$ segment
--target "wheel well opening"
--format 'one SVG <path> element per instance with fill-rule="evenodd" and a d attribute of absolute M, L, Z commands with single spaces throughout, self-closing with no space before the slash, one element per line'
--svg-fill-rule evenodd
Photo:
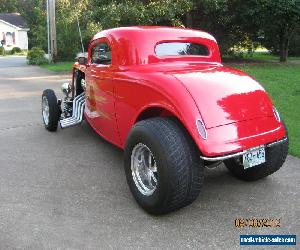
<path fill-rule="evenodd" d="M 171 112 L 170 111 L 160 107 L 152 107 L 143 111 L 137 118 L 135 123 L 136 123 L 140 121 L 156 117 L 166 117 L 170 118 L 175 122 L 176 122 L 188 139 L 191 140 L 195 147 L 195 148 L 199 154 L 201 154 L 200 151 L 191 135 L 182 122 L 178 119 L 176 115 Z"/>
<path fill-rule="evenodd" d="M 158 117 L 175 117 L 175 115 L 169 111 L 163 108 L 159 107 L 152 107 L 143 111 L 137 118 L 135 123 L 137 123 L 137 122 L 151 118 Z"/>

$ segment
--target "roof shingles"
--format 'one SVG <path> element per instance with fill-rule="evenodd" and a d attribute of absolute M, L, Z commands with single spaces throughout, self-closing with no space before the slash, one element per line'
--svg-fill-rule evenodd
<path fill-rule="evenodd" d="M 27 24 L 20 14 L 18 13 L 0 13 L 0 20 L 2 20 L 15 26 L 22 28 L 28 28 Z"/>

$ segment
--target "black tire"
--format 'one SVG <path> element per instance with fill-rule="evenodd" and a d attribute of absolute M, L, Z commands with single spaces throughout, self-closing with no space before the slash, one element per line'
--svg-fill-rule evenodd
<path fill-rule="evenodd" d="M 48 122 L 45 119 L 43 113 L 43 107 L 42 110 L 42 114 L 43 120 L 45 127 L 47 130 L 52 132 L 57 130 L 58 122 L 60 118 L 61 113 L 60 109 L 58 105 L 56 96 L 53 90 L 51 89 L 47 89 L 43 91 L 42 98 L 42 107 L 43 105 L 44 98 L 47 100 L 49 109 Z"/>
<path fill-rule="evenodd" d="M 203 173 L 204 165 L 202 160 L 200 159 L 198 150 L 191 138 L 178 122 L 170 118 L 151 118 L 137 123 L 132 130 L 128 138 L 125 149 L 125 159 L 124 164 L 127 181 L 131 191 L 134 197 L 140 206 L 148 212 L 152 214 L 164 214 L 176 210 L 193 202 L 198 196 L 203 183 Z M 131 167 L 131 155 L 134 147 L 140 143 L 145 144 L 151 151 L 155 159 L 157 166 L 158 182 L 156 190 L 150 196 L 146 196 L 141 193 L 134 182 Z"/>
<path fill-rule="evenodd" d="M 266 177 L 272 174 L 280 169 L 285 161 L 288 154 L 288 139 L 287 128 L 286 130 L 287 139 L 285 142 L 266 148 L 266 162 L 251 168 L 245 169 L 242 164 L 242 158 L 234 158 L 224 161 L 225 165 L 232 174 L 236 177 L 242 180 L 249 181 L 255 181 Z"/>

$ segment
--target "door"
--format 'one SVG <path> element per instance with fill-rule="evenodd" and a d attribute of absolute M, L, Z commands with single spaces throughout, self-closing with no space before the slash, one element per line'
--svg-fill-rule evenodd
<path fill-rule="evenodd" d="M 119 138 L 117 130 L 115 111 L 115 104 L 114 89 L 113 74 L 112 57 L 111 48 L 108 41 L 104 38 L 93 41 L 90 47 L 87 71 L 86 72 L 86 100 L 85 115 L 92 127 L 102 136 L 109 141 L 115 144 L 119 144 Z"/>

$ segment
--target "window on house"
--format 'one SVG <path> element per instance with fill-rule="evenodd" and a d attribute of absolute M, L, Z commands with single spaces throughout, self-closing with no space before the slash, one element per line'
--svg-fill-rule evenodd
<path fill-rule="evenodd" d="M 9 46 L 13 45 L 13 37 L 11 32 L 7 32 L 6 35 L 6 45 Z"/>

